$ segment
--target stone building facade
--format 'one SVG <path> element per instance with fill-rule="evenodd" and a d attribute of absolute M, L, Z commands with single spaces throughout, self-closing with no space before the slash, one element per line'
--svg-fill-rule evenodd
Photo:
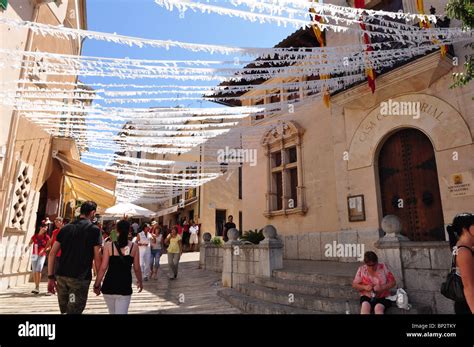
<path fill-rule="evenodd" d="M 453 72 L 460 71 L 465 51 L 462 45 L 454 45 L 450 54 L 443 57 L 436 51 L 406 62 L 377 76 L 375 93 L 371 92 L 366 81 L 332 94 L 330 108 L 326 107 L 320 98 L 312 98 L 301 91 L 296 100 L 288 100 L 284 90 L 271 90 L 272 98 L 260 90 L 252 90 L 243 96 L 253 96 L 253 103 L 242 97 L 242 105 L 281 102 L 281 112 L 249 119 L 247 126 L 261 129 L 260 141 L 242 140 L 247 148 L 257 150 L 257 166 L 243 165 L 243 199 L 244 229 L 261 228 L 268 224 L 275 226 L 284 242 L 284 259 L 294 259 L 351 262 L 361 261 L 357 254 L 335 255 L 327 250 L 338 245 L 363 245 L 363 251 L 373 250 L 382 256 L 380 260 L 400 269 L 399 283 L 412 291 L 415 298 L 437 308 L 438 312 L 450 312 L 451 306 L 439 295 L 439 286 L 450 265 L 450 254 L 445 227 L 458 212 L 472 211 L 474 204 L 474 146 L 473 142 L 474 116 L 472 109 L 473 85 L 450 90 Z M 379 242 L 383 239 L 382 220 L 386 215 L 396 215 L 401 221 L 401 234 L 409 238 L 395 247 L 402 261 L 396 262 Z M 380 110 L 391 103 L 419 105 L 420 115 L 388 115 Z M 359 37 L 327 31 L 327 46 L 336 46 L 359 42 Z M 295 46 L 310 35 L 310 30 L 297 32 L 288 38 Z M 425 1 L 425 8 L 435 7 L 439 14 L 448 1 Z M 415 1 L 402 1 L 405 12 L 416 12 Z M 272 79 L 263 83 L 276 83 L 284 80 Z M 460 61 L 459 65 L 453 63 L 454 56 Z M 275 99 L 274 94 L 279 92 L 282 97 Z"/>
<path fill-rule="evenodd" d="M 28 243 L 39 222 L 48 215 L 51 220 L 60 215 L 73 216 L 77 200 L 86 200 L 102 196 L 99 204 L 103 209 L 114 204 L 115 177 L 80 163 L 80 145 L 66 134 L 62 136 L 53 136 L 44 129 L 31 121 L 10 105 L 2 103 L 0 110 L 1 125 L 0 130 L 0 258 L 0 290 L 24 283 L 30 278 L 30 256 L 20 259 L 21 252 Z M 82 29 L 87 29 L 85 0 L 56 1 L 30 0 L 8 1 L 6 9 L 0 10 L 0 16 L 15 19 Z M 20 51 L 47 52 L 74 55 L 81 55 L 82 40 L 67 40 L 47 35 L 43 36 L 28 30 L 17 30 L 5 25 L 0 25 L 1 48 Z M 54 85 L 48 82 L 77 82 L 77 76 L 59 76 L 50 74 L 43 68 L 39 59 L 32 64 L 33 68 L 18 68 L 7 64 L 0 75 L 3 91 L 18 88 L 35 88 L 39 90 L 47 90 Z M 95 182 L 99 187 L 90 185 L 89 182 Z M 71 85 L 63 89 L 75 88 Z"/>

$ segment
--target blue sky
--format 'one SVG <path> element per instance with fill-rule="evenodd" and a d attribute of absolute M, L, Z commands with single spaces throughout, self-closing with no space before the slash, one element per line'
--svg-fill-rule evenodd
<path fill-rule="evenodd" d="M 297 29 L 290 27 L 280 27 L 273 23 L 266 24 L 254 23 L 237 18 L 233 18 L 212 14 L 188 11 L 184 14 L 184 18 L 180 18 L 180 14 L 176 9 L 171 11 L 159 6 L 152 0 L 115 1 L 111 0 L 88 0 L 87 5 L 87 15 L 88 29 L 91 30 L 152 39 L 173 40 L 192 43 L 225 45 L 239 47 L 272 47 Z M 192 52 L 176 48 L 171 50 L 147 47 L 141 48 L 90 39 L 85 39 L 82 55 L 106 57 L 146 59 L 217 60 L 234 60 L 234 56 L 230 56 L 200 52 Z M 174 80 L 167 80 L 147 79 L 126 81 L 112 78 L 98 78 L 82 77 L 83 82 L 152 84 L 185 84 L 190 85 L 197 84 L 202 85 L 207 83 L 200 81 L 196 82 L 188 81 L 181 83 Z M 140 104 L 135 107 L 157 106 L 153 105 Z M 251 60 L 253 57 L 244 57 L 243 60 Z M 217 80 L 209 85 L 217 85 Z"/>
<path fill-rule="evenodd" d="M 119 34 L 157 39 L 167 39 L 197 43 L 206 43 L 236 46 L 261 47 L 272 47 L 296 29 L 290 27 L 279 27 L 275 24 L 266 24 L 254 23 L 237 18 L 232 18 L 215 14 L 186 12 L 182 19 L 177 10 L 170 11 L 155 4 L 153 0 L 119 0 L 88 0 L 87 5 L 87 13 L 88 29 L 107 32 L 115 32 Z M 189 52 L 168 52 L 164 50 L 140 48 L 111 44 L 93 40 L 86 40 L 83 52 L 86 55 L 99 55 L 120 57 L 165 59 L 174 57 L 178 59 L 189 58 Z M 209 59 L 209 55 L 204 54 L 203 58 Z"/>
<path fill-rule="evenodd" d="M 223 45 L 241 47 L 272 47 L 297 29 L 290 27 L 280 27 L 275 24 L 266 24 L 254 23 L 237 18 L 231 18 L 214 14 L 186 11 L 184 18 L 180 18 L 180 14 L 176 9 L 171 11 L 159 6 L 152 0 L 88 0 L 87 5 L 87 24 L 89 30 L 153 39 L 172 40 L 194 43 Z M 216 60 L 234 60 L 234 56 L 229 56 L 199 52 L 191 52 L 180 49 L 163 49 L 123 45 L 90 39 L 85 39 L 82 54 L 88 56 L 147 59 Z M 186 81 L 147 79 L 126 80 L 108 77 L 92 77 L 82 76 L 80 80 L 86 83 L 119 83 L 150 84 L 215 85 L 219 82 Z M 182 101 L 180 105 L 188 107 L 207 107 L 218 106 L 214 103 L 204 102 Z M 128 104 L 129 107 L 174 106 L 179 103 L 175 103 L 135 104 Z M 107 106 L 125 106 L 121 105 L 107 104 Z M 245 57 L 244 60 L 251 60 L 251 57 Z"/>
<path fill-rule="evenodd" d="M 153 39 L 172 40 L 194 43 L 226 45 L 240 47 L 272 47 L 286 37 L 296 29 L 289 27 L 280 27 L 275 24 L 266 24 L 254 23 L 237 18 L 231 18 L 215 14 L 186 12 L 183 19 L 177 10 L 170 11 L 155 4 L 153 0 L 114 1 L 110 0 L 88 0 L 87 5 L 87 15 L 88 29 L 92 30 Z M 140 48 L 94 40 L 86 39 L 83 50 L 83 55 L 125 58 L 153 59 L 212 60 L 234 60 L 234 56 L 229 56 L 199 52 L 192 52 L 175 48 L 168 51 L 164 49 L 146 47 Z M 142 79 L 127 82 L 139 84 L 181 84 L 173 80 Z M 126 83 L 122 80 L 109 78 L 93 78 L 83 77 L 83 82 Z M 193 84 L 191 80 L 183 84 Z M 251 60 L 251 57 L 245 57 L 244 60 Z M 202 80 L 194 84 L 203 84 Z"/>

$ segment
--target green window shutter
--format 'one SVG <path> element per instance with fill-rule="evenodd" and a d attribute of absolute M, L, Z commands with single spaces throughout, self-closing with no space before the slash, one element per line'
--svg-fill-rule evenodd
<path fill-rule="evenodd" d="M 6 10 L 8 4 L 8 0 L 0 0 L 0 8 L 4 10 Z"/>

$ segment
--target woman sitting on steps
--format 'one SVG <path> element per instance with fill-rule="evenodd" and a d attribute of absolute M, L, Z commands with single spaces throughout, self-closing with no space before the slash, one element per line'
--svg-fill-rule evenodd
<path fill-rule="evenodd" d="M 396 282 L 394 276 L 388 269 L 386 265 L 382 263 L 378 263 L 378 256 L 373 252 L 369 251 L 364 254 L 364 263 L 358 270 L 353 282 L 352 287 L 360 292 L 361 314 L 370 314 L 373 309 L 375 314 L 384 314 L 385 310 L 391 306 L 391 301 L 385 298 L 390 295 L 390 289 L 396 286 Z"/>

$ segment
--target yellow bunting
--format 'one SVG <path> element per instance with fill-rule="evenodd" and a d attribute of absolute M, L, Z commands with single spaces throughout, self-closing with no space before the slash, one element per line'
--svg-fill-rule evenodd
<path fill-rule="evenodd" d="M 418 0 L 416 1 L 417 9 L 418 13 L 422 15 L 426 14 L 425 13 L 423 0 Z M 426 17 L 425 15 L 424 20 L 420 20 L 419 25 L 420 23 L 420 28 L 424 28 L 427 29 L 431 28 L 427 15 Z M 446 56 L 447 51 L 447 47 L 444 45 L 440 45 L 440 52 L 442 59 Z M 439 40 L 435 38 L 433 38 L 432 42 L 438 45 L 439 41 Z"/>
<path fill-rule="evenodd" d="M 312 27 L 314 33 L 321 47 L 325 45 L 324 38 L 321 30 L 319 25 L 317 24 L 313 24 Z M 323 18 L 322 18 L 319 16 L 315 15 L 314 18 L 314 23 L 318 23 L 323 24 L 324 22 Z M 316 13 L 315 9 L 314 8 L 310 8 L 310 12 L 312 13 Z"/>

